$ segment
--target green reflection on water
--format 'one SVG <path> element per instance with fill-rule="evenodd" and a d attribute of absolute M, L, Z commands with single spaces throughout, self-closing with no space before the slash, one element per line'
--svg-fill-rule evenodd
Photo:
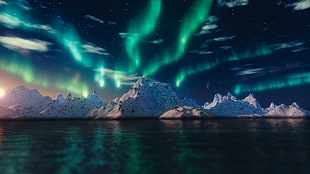
<path fill-rule="evenodd" d="M 189 136 L 187 135 L 186 134 L 184 130 L 179 130 L 179 132 L 177 136 L 177 144 L 176 144 L 178 151 L 178 153 L 176 153 L 174 159 L 176 163 L 179 168 L 178 172 L 181 172 L 185 174 L 198 173 L 202 170 L 196 167 L 195 167 L 191 161 L 196 160 L 197 160 L 200 158 L 202 158 L 202 156 L 197 153 L 190 147 L 191 145 L 191 141 L 189 140 Z"/>
<path fill-rule="evenodd" d="M 7 136 L 3 135 L 1 135 L 0 140 L 2 140 L 0 145 L 0 157 L 5 155 L 5 158 L 1 158 L 0 163 L 0 173 L 5 174 L 12 174 L 17 173 L 26 174 L 30 173 L 29 171 L 25 171 L 25 168 L 29 167 L 28 162 L 28 160 L 31 156 L 31 148 L 33 145 L 33 141 L 32 137 L 25 132 L 21 132 L 19 133 Z"/>

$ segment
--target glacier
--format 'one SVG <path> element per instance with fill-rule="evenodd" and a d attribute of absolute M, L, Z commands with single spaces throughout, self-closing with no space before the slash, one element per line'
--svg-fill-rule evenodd
<path fill-rule="evenodd" d="M 207 102 L 202 106 L 198 105 L 194 100 L 185 98 L 180 98 L 169 84 L 159 82 L 147 77 L 141 77 L 128 91 L 121 96 L 116 98 L 109 102 L 105 102 L 101 100 L 96 91 L 86 97 L 73 97 L 70 92 L 65 98 L 62 93 L 58 93 L 53 101 L 50 97 L 43 96 L 35 89 L 31 90 L 22 85 L 6 92 L 5 96 L 0 99 L 0 119 L 117 119 L 148 118 L 171 119 L 198 118 L 197 119 L 220 117 L 242 118 L 253 117 L 265 118 L 276 117 L 305 117 L 310 116 L 310 112 L 302 108 L 295 102 L 288 106 L 283 104 L 277 105 L 272 102 L 268 108 L 262 108 L 260 104 L 252 93 L 243 99 L 239 99 L 229 92 L 225 95 L 215 94 L 212 102 Z"/>

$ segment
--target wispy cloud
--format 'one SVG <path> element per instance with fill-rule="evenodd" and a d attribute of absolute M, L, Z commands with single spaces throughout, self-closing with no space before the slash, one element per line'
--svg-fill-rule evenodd
<path fill-rule="evenodd" d="M 193 54 L 206 55 L 213 54 L 214 52 L 213 51 L 205 50 L 193 50 L 189 52 Z"/>
<path fill-rule="evenodd" d="M 304 10 L 310 8 L 310 0 L 299 0 L 299 1 L 292 3 L 286 5 L 285 7 L 293 7 L 294 10 L 299 11 Z"/>
<path fill-rule="evenodd" d="M 128 34 L 129 33 L 121 32 L 119 33 L 118 33 L 121 38 L 127 38 Z"/>
<path fill-rule="evenodd" d="M 99 18 L 92 15 L 84 15 L 84 18 L 92 20 L 97 22 L 101 24 L 112 25 L 116 25 L 116 22 L 110 21 L 105 21 Z"/>
<path fill-rule="evenodd" d="M 86 43 L 88 44 L 83 44 L 82 47 L 84 50 L 84 52 L 96 54 L 108 56 L 110 55 L 106 50 L 106 49 L 99 47 L 91 43 Z"/>
<path fill-rule="evenodd" d="M 227 50 L 232 48 L 232 46 L 220 46 L 222 47 L 218 47 L 223 50 Z"/>
<path fill-rule="evenodd" d="M 24 10 L 28 11 L 32 9 L 32 8 L 27 0 L 17 0 L 19 6 Z"/>
<path fill-rule="evenodd" d="M 201 44 L 200 48 L 203 49 L 209 47 L 209 45 L 213 42 L 224 42 L 230 40 L 231 40 L 237 36 L 220 36 L 222 37 L 211 38 L 213 39 L 208 39 L 206 40 L 202 43 Z M 233 47 L 231 46 L 220 46 L 222 47 L 218 47 L 223 50 L 227 50 Z"/>
<path fill-rule="evenodd" d="M 108 21 L 105 23 L 108 25 L 116 25 L 117 23 L 118 22 Z"/>
<path fill-rule="evenodd" d="M 204 26 L 202 27 L 200 32 L 195 34 L 197 36 L 199 36 L 210 33 L 217 28 L 219 27 L 217 26 L 219 25 L 215 24 L 218 20 L 219 19 L 215 16 L 209 16 Z"/>
<path fill-rule="evenodd" d="M 310 49 L 309 48 L 301 47 L 300 48 L 296 48 L 291 50 L 293 53 L 300 52 L 306 50 Z"/>
<path fill-rule="evenodd" d="M 18 37 L 12 37 L 0 36 L 0 42 L 2 45 L 2 46 L 7 48 L 11 50 L 17 51 L 24 50 L 35 51 L 42 52 L 46 52 L 49 50 L 48 46 L 53 44 L 49 42 L 36 39 L 26 39 Z"/>
<path fill-rule="evenodd" d="M 148 43 L 155 44 L 160 44 L 164 42 L 164 40 L 162 39 L 158 39 L 156 40 L 148 41 Z"/>
<path fill-rule="evenodd" d="M 140 36 L 141 34 L 138 33 L 132 34 L 124 32 L 119 32 L 121 33 L 118 33 L 121 38 L 128 38 Z"/>
<path fill-rule="evenodd" d="M 110 79 L 115 79 L 116 75 L 120 80 L 121 85 L 130 86 L 134 85 L 135 83 L 141 76 L 137 74 L 127 74 L 127 73 L 122 71 L 118 71 L 106 68 L 97 68 L 99 69 L 94 69 L 95 72 L 104 72 L 105 75 Z"/>
<path fill-rule="evenodd" d="M 2 0 L 0 0 L 0 6 L 5 5 L 7 5 L 7 2 Z"/>
<path fill-rule="evenodd" d="M 201 29 L 201 31 L 197 34 L 195 35 L 199 35 L 198 36 L 210 33 L 215 29 L 218 28 L 218 25 L 214 24 L 210 24 L 206 23 Z"/>
<path fill-rule="evenodd" d="M 92 20 L 100 23 L 103 24 L 105 23 L 103 20 L 91 15 L 84 15 L 84 18 Z"/>
<path fill-rule="evenodd" d="M 248 69 L 247 69 L 240 71 L 235 75 L 239 76 L 250 75 L 261 73 L 263 73 L 265 69 L 263 68 L 253 68 L 255 69 L 250 68 Z"/>
<path fill-rule="evenodd" d="M 50 33 L 53 33 L 54 31 L 50 26 L 46 25 L 36 24 L 30 23 L 23 21 L 22 20 L 18 18 L 13 16 L 6 13 L 1 13 L 0 16 L 0 24 L 8 28 L 14 29 L 19 27 L 23 27 L 27 29 L 37 29 L 44 30 Z"/>
<path fill-rule="evenodd" d="M 29 11 L 33 9 L 32 8 L 28 1 L 29 0 L 0 0 L 0 6 L 2 5 L 6 5 L 10 6 L 10 7 L 15 9 L 17 8 L 21 10 Z"/>
<path fill-rule="evenodd" d="M 238 6 L 244 6 L 248 5 L 249 1 L 250 0 L 218 0 L 218 6 L 221 7 L 225 6 L 229 8 L 232 8 Z"/>
<path fill-rule="evenodd" d="M 223 36 L 221 37 L 213 38 L 214 41 L 219 42 L 223 42 L 229 40 L 231 40 L 237 36 Z"/>
<path fill-rule="evenodd" d="M 298 49 L 298 47 L 299 47 L 303 46 L 304 42 L 300 42 L 294 41 L 292 42 L 287 42 L 274 44 L 270 45 L 270 47 L 276 50 L 287 49 L 293 49 L 290 51 L 294 52 L 298 52 L 296 51 L 292 51 Z"/>

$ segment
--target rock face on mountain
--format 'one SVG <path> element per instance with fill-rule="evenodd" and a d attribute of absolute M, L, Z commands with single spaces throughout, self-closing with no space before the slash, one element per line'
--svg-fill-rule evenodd
<path fill-rule="evenodd" d="M 65 100 L 62 93 L 57 93 L 57 94 L 55 98 L 55 103 L 61 104 L 65 102 Z"/>
<path fill-rule="evenodd" d="M 35 112 L 30 108 L 24 108 L 20 105 L 15 105 L 8 107 L 0 106 L 0 119 L 24 119 L 33 117 L 33 115 L 37 112 Z"/>
<path fill-rule="evenodd" d="M 170 110 L 166 112 L 159 117 L 162 119 L 174 119 L 191 118 L 201 118 L 211 116 L 207 111 L 201 108 L 196 108 L 188 106 L 182 106 L 184 107 L 175 108 L 177 109 Z"/>
<path fill-rule="evenodd" d="M 231 116 L 250 115 L 256 114 L 260 115 L 264 114 L 264 112 L 256 98 L 255 98 L 253 94 L 249 94 L 245 99 L 241 100 L 237 98 L 230 93 L 229 93 L 225 96 L 220 95 L 222 94 L 217 94 L 215 95 L 213 100 L 211 103 L 207 103 L 204 105 L 204 109 L 213 114 L 219 116 Z"/>
<path fill-rule="evenodd" d="M 277 107 L 279 107 L 273 102 L 272 101 L 269 107 L 264 109 L 264 112 L 267 113 L 272 110 L 273 110 Z"/>
<path fill-rule="evenodd" d="M 96 91 L 95 91 L 87 97 L 86 98 L 89 102 L 95 104 L 93 105 L 101 106 L 105 106 L 109 104 L 107 102 L 103 102 L 99 97 Z"/>
<path fill-rule="evenodd" d="M 295 102 L 294 103 L 288 106 L 282 104 L 278 106 L 270 104 L 272 105 L 269 108 L 265 109 L 269 111 L 265 114 L 265 116 L 280 117 L 303 117 L 310 116 L 310 111 L 303 109 Z"/>
<path fill-rule="evenodd" d="M 78 98 L 74 98 L 71 100 L 66 100 L 62 103 L 59 103 L 55 102 L 51 104 L 45 109 L 38 114 L 38 118 L 42 119 L 57 118 L 73 118 L 77 119 L 86 118 L 86 117 L 91 110 L 97 106 L 89 101 L 90 100 Z"/>
<path fill-rule="evenodd" d="M 30 90 L 23 86 L 19 86 L 8 91 L 3 98 L 0 99 L 0 106 L 9 107 L 16 105 L 22 106 L 21 107 L 21 108 L 29 110 L 29 109 L 33 111 L 34 112 L 39 112 L 46 108 L 49 104 L 53 102 L 53 101 L 50 97 L 46 97 L 42 96 L 36 89 Z"/>
<path fill-rule="evenodd" d="M 111 103 L 104 107 L 94 111 L 90 114 L 98 118 L 111 117 L 115 118 L 116 117 L 158 117 L 165 112 L 176 108 L 181 106 L 185 103 L 188 105 L 193 106 L 193 105 L 197 106 L 197 104 L 191 100 L 185 100 L 187 99 L 180 100 L 176 94 L 172 89 L 170 85 L 158 82 L 145 77 L 141 77 L 130 90 L 119 98 L 113 100 Z"/>

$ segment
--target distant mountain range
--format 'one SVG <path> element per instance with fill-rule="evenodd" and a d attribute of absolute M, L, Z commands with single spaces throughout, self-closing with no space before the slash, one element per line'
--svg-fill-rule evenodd
<path fill-rule="evenodd" d="M 169 84 L 161 83 L 145 77 L 141 77 L 134 86 L 131 87 L 128 92 L 108 103 L 101 101 L 96 92 L 85 98 L 72 98 L 71 93 L 65 98 L 59 92 L 54 100 L 49 97 L 42 96 L 37 90 L 30 90 L 23 86 L 12 89 L 7 92 L 4 97 L 0 99 L 0 119 L 95 119 L 150 118 L 172 119 L 191 118 L 226 117 L 302 117 L 310 116 L 310 111 L 301 108 L 297 103 L 287 106 L 283 104 L 278 106 L 273 103 L 267 108 L 262 108 L 253 94 L 249 94 L 245 99 L 241 100 L 229 93 L 223 97 L 221 94 L 215 94 L 213 101 L 205 103 L 204 106 L 200 106 L 193 100 L 184 98 L 182 99 L 178 97 Z"/>

